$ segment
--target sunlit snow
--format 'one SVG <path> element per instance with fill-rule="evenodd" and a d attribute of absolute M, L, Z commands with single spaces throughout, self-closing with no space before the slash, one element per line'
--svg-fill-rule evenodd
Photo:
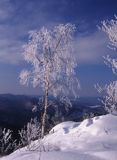
<path fill-rule="evenodd" d="M 39 149 L 33 150 L 35 151 L 28 151 L 26 147 L 16 151 L 10 155 L 2 158 L 0 158 L 0 160 L 40 160 L 48 160 L 100 160 L 116 160 L 117 158 L 117 116 L 112 115 L 108 114 L 103 116 L 97 117 L 93 117 L 95 118 L 85 120 L 81 123 L 77 122 L 72 122 L 70 121 L 59 124 L 53 128 L 47 136 L 42 140 L 41 145 L 42 143 L 46 151 L 44 151 L 40 153 Z M 40 144 L 38 140 L 32 143 L 37 149 Z"/>

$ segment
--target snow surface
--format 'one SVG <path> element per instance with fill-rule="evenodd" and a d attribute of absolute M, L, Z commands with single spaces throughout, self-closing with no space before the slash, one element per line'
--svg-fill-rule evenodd
<path fill-rule="evenodd" d="M 108 114 L 103 116 L 97 117 L 93 117 L 95 118 L 85 120 L 81 123 L 77 122 L 64 122 L 54 127 L 47 136 L 46 135 L 42 141 L 42 142 L 37 141 L 33 142 L 32 143 L 31 145 L 38 149 L 34 151 L 29 151 L 26 147 L 16 151 L 10 155 L 5 157 L 0 158 L 0 160 L 117 160 L 117 116 L 112 115 Z M 43 147 L 45 151 L 39 152 L 39 149 L 40 143 Z"/>

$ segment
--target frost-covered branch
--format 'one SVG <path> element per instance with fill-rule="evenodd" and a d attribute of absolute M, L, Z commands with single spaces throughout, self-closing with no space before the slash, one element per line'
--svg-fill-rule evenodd
<path fill-rule="evenodd" d="M 108 55 L 104 57 L 104 63 L 110 68 L 111 68 L 113 73 L 116 74 L 117 74 L 117 58 L 112 58 Z"/>
<path fill-rule="evenodd" d="M 108 36 L 110 41 L 110 45 L 114 48 L 112 49 L 116 49 L 117 47 L 117 16 L 114 17 L 116 18 L 109 21 L 107 20 L 108 21 L 103 21 L 102 24 L 102 29 Z"/>

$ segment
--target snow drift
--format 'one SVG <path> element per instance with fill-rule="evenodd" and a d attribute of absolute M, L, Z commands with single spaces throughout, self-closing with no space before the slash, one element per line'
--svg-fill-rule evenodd
<path fill-rule="evenodd" d="M 45 152 L 44 150 L 40 153 L 38 149 L 34 151 L 30 151 L 26 149 L 26 147 L 16 151 L 10 155 L 5 157 L 0 158 L 0 160 L 40 160 L 48 160 L 100 160 L 117 160 L 117 116 L 112 115 L 108 114 L 103 116 L 87 119 L 80 123 L 78 122 L 64 122 L 55 126 L 50 132 L 47 136 L 45 136 L 41 143 L 44 147 Z M 35 146 L 37 147 L 41 144 L 37 141 L 31 143 Z"/>

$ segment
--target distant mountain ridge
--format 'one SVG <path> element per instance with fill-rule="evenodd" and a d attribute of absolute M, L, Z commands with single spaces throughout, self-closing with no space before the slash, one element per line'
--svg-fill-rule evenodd
<path fill-rule="evenodd" d="M 37 96 L 18 95 L 6 94 L 0 94 L 0 127 L 4 127 L 17 130 L 20 128 L 22 128 L 29 120 L 30 122 L 31 117 L 36 117 L 34 116 L 40 117 L 41 115 L 41 110 L 39 109 L 37 113 L 33 113 L 32 110 L 33 106 L 38 104 L 39 97 Z M 68 112 L 63 106 L 59 104 L 59 101 L 57 102 L 59 110 L 59 119 L 60 121 L 60 116 L 63 117 L 64 120 L 69 120 L 80 121 L 84 118 L 83 117 L 84 112 L 89 113 L 93 112 L 95 114 L 100 115 L 105 114 L 105 112 L 103 108 L 100 105 L 98 98 L 94 97 L 82 97 L 74 101 L 72 101 L 73 105 L 72 108 L 69 108 Z M 51 123 L 53 118 L 58 111 L 55 111 L 58 109 L 53 106 L 51 106 L 48 110 L 49 119 L 50 119 L 49 123 Z M 94 106 L 96 105 L 100 106 L 95 108 L 89 106 Z"/>

